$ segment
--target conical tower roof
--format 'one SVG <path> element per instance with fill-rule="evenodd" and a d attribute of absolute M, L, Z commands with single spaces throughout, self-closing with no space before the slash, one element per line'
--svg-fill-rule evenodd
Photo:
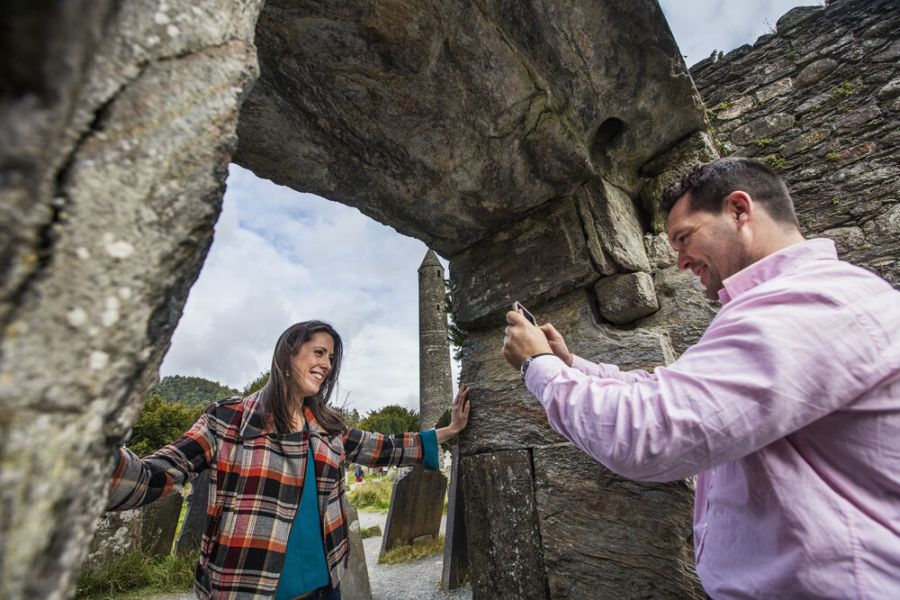
<path fill-rule="evenodd" d="M 419 270 L 426 267 L 436 267 L 443 268 L 440 262 L 436 253 L 432 249 L 428 249 L 428 250 L 419 268 Z"/>

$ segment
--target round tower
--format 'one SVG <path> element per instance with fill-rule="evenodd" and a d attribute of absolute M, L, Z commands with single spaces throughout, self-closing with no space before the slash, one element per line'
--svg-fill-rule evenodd
<path fill-rule="evenodd" d="M 420 362 L 420 425 L 422 429 L 434 427 L 441 416 L 452 404 L 451 364 L 446 309 L 444 270 L 435 252 L 429 249 L 418 270 L 419 280 L 419 340 Z"/>

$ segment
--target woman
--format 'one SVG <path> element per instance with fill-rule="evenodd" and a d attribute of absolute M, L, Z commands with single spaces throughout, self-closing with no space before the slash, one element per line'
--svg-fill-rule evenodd
<path fill-rule="evenodd" d="M 339 584 L 348 556 L 348 547 L 344 484 L 347 461 L 373 467 L 420 464 L 437 471 L 438 444 L 458 434 L 468 424 L 468 388 L 462 385 L 453 404 L 451 425 L 440 429 L 389 436 L 348 428 L 328 403 L 337 381 L 342 357 L 342 339 L 328 323 L 311 320 L 293 325 L 280 336 L 275 348 L 269 380 L 263 389 L 245 398 L 231 398 L 209 406 L 194 426 L 180 439 L 143 459 L 120 447 L 107 510 L 128 510 L 147 504 L 177 490 L 204 469 L 211 469 L 207 520 L 194 587 L 199 598 L 340 599 Z"/>

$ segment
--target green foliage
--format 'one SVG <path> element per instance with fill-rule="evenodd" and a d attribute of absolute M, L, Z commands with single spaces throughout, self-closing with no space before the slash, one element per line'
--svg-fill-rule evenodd
<path fill-rule="evenodd" d="M 188 592 L 193 588 L 195 568 L 198 561 L 198 552 L 180 556 L 169 555 L 163 558 L 152 558 L 135 549 L 96 570 L 84 570 L 79 577 L 75 598 L 79 600 L 114 600 L 125 598 L 139 597 L 159 593 L 171 593 Z"/>
<path fill-rule="evenodd" d="M 766 137 L 764 138 L 757 138 L 752 141 L 752 143 L 761 148 L 769 146 L 773 143 L 773 139 L 770 137 Z"/>
<path fill-rule="evenodd" d="M 379 478 L 372 478 L 365 480 L 350 491 L 347 495 L 348 500 L 359 510 L 365 510 L 375 512 L 387 512 L 390 506 L 390 502 L 393 485 L 391 481 L 384 477 Z"/>
<path fill-rule="evenodd" d="M 829 161 L 834 161 L 838 159 L 839 153 L 836 151 L 829 151 L 825 156 L 826 160 Z"/>
<path fill-rule="evenodd" d="M 839 196 L 835 196 L 833 197 L 832 197 L 831 201 L 834 206 L 836 206 L 840 205 L 841 201 L 841 199 Z"/>
<path fill-rule="evenodd" d="M 248 396 L 264 387 L 268 381 L 271 372 L 267 370 L 261 373 L 241 390 L 240 395 L 244 397 Z"/>
<path fill-rule="evenodd" d="M 452 297 L 448 291 L 445 295 L 446 310 L 448 317 L 448 340 L 453 350 L 453 359 L 457 361 L 462 361 L 462 349 L 464 342 L 468 335 L 466 331 L 460 328 L 456 323 L 454 317 L 454 311 L 452 301 Z M 449 280 L 445 280 L 445 289 L 450 290 L 450 285 Z"/>
<path fill-rule="evenodd" d="M 813 113 L 818 112 L 821 108 L 821 104 L 817 103 L 810 108 L 810 112 Z"/>
<path fill-rule="evenodd" d="M 732 107 L 733 106 L 733 102 L 729 101 L 724 101 L 715 106 L 712 110 L 717 112 L 719 111 L 726 110 Z"/>
<path fill-rule="evenodd" d="M 238 394 L 237 390 L 224 386 L 217 382 L 198 377 L 176 375 L 164 377 L 152 390 L 151 394 L 157 395 L 169 402 L 180 402 L 187 405 L 196 406 L 205 406 L 212 402 Z"/>
<path fill-rule="evenodd" d="M 358 428 L 367 431 L 373 431 L 388 435 L 392 435 L 400 433 L 419 430 L 419 417 L 418 412 L 398 405 L 388 405 L 378 410 L 370 412 L 366 417 L 359 422 Z"/>
<path fill-rule="evenodd" d="M 439 536 L 434 540 L 411 546 L 398 546 L 393 548 L 379 557 L 378 564 L 396 564 L 410 562 L 422 559 L 443 552 L 445 539 L 444 536 Z"/>
<path fill-rule="evenodd" d="M 127 445 L 133 451 L 140 456 L 145 456 L 155 451 L 163 446 L 176 440 L 195 423 L 204 409 L 204 405 L 190 406 L 180 402 L 167 402 L 161 396 L 153 394 L 145 403 L 133 428 L 133 434 Z"/>
<path fill-rule="evenodd" d="M 770 154 L 765 157 L 766 163 L 774 170 L 779 170 L 783 167 L 785 163 L 785 159 L 781 155 L 777 154 Z"/>
<path fill-rule="evenodd" d="M 845 81 L 840 84 L 832 88 L 832 99 L 839 100 L 844 99 L 850 96 L 855 92 L 854 87 L 849 81 Z"/>
<path fill-rule="evenodd" d="M 360 528 L 360 534 L 362 539 L 366 539 L 372 537 L 378 537 L 382 535 L 382 531 L 379 525 L 374 525 L 374 526 L 366 528 Z"/>

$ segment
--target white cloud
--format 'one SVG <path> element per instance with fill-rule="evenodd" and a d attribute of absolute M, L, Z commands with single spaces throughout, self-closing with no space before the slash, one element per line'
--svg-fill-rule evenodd
<path fill-rule="evenodd" d="M 349 392 L 352 405 L 363 413 L 390 403 L 416 407 L 418 395 L 418 297 L 417 269 L 426 251 L 424 243 L 403 236 L 348 207 L 261 180 L 240 167 L 232 166 L 215 240 L 201 274 L 191 293 L 160 373 L 202 376 L 240 389 L 270 365 L 272 348 L 281 331 L 294 322 L 315 318 L 331 321 L 344 339 L 346 350 L 338 402 Z M 778 0 L 661 0 L 661 4 L 688 66 L 706 57 L 714 50 L 727 51 L 754 40 L 771 29 L 778 18 L 793 6 L 822 2 Z M 458 365 L 453 364 L 453 381 L 458 378 Z"/>
<path fill-rule="evenodd" d="M 820 6 L 824 3 L 819 0 L 660 0 L 661 7 L 688 66 L 692 65 L 707 57 L 715 50 L 727 52 L 744 44 L 752 44 L 760 35 L 772 32 L 778 19 L 790 9 L 797 6 Z"/>

